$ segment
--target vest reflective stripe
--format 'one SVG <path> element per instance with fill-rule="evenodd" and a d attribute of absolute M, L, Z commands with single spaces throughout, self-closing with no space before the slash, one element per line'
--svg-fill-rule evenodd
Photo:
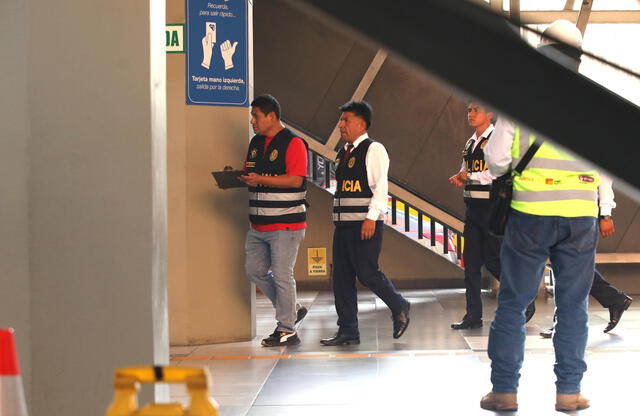
<path fill-rule="evenodd" d="M 573 172 L 580 171 L 585 171 L 589 170 L 588 166 L 584 163 L 574 160 L 561 160 L 555 159 L 533 158 L 526 167 L 529 169 L 539 169 L 560 170 Z"/>
<path fill-rule="evenodd" d="M 297 201 L 304 200 L 306 196 L 306 191 L 301 192 L 290 192 L 284 193 L 262 192 L 249 192 L 249 200 L 275 201 Z"/>
<path fill-rule="evenodd" d="M 597 191 L 587 190 L 560 190 L 538 191 L 523 191 L 514 189 L 513 198 L 519 201 L 528 202 L 562 201 L 565 200 L 578 200 L 593 201 L 597 199 Z"/>
<path fill-rule="evenodd" d="M 463 193 L 463 198 L 485 199 L 489 199 L 490 195 L 491 185 L 482 185 L 478 180 L 472 180 L 466 184 Z"/>
<path fill-rule="evenodd" d="M 334 198 L 333 207 L 333 221 L 339 223 L 364 221 L 367 215 L 371 198 Z"/>
<path fill-rule="evenodd" d="M 480 137 L 473 148 L 474 141 L 473 138 L 468 140 L 463 151 L 463 159 L 468 174 L 487 171 L 488 167 L 484 158 L 484 148 L 488 142 L 493 132 L 493 130 L 485 137 Z M 490 184 L 484 185 L 478 180 L 469 180 L 465 185 L 463 191 L 463 197 L 466 199 L 489 199 L 491 186 Z"/>
<path fill-rule="evenodd" d="M 484 191 L 470 190 L 464 189 L 463 194 L 464 198 L 485 199 L 489 199 L 490 197 L 490 191 Z"/>
<path fill-rule="evenodd" d="M 334 195 L 333 210 L 333 220 L 337 226 L 356 225 L 365 220 L 366 218 L 373 193 L 369 186 L 366 165 L 366 158 L 369 147 L 373 142 L 369 137 L 351 150 L 348 160 L 344 159 L 345 149 L 340 150 L 337 156 L 340 160 L 336 167 L 336 172 L 337 188 Z"/>
<path fill-rule="evenodd" d="M 281 208 L 265 207 L 261 207 L 249 206 L 249 215 L 268 216 L 277 216 L 291 214 L 297 214 L 306 212 L 306 207 L 303 205 L 299 205 L 292 207 Z"/>
<path fill-rule="evenodd" d="M 524 208 L 512 205 L 513 208 L 521 212 L 530 213 L 533 215 L 546 216 L 577 217 L 595 217 L 598 213 L 594 214 L 593 208 L 583 202 L 587 201 L 579 201 L 577 205 L 575 200 L 563 200 L 561 201 L 551 201 L 529 202 L 520 202 L 520 204 L 526 204 L 526 208 L 531 212 L 524 211 Z M 561 215 L 556 213 L 566 213 Z M 551 212 L 548 214 L 545 212 Z"/>
<path fill-rule="evenodd" d="M 306 219 L 305 197 L 306 193 L 306 180 L 303 180 L 301 186 L 293 188 L 285 188 L 261 186 L 249 187 L 249 218 L 252 224 L 259 225 L 304 223 Z M 257 135 L 253 137 L 249 145 L 246 158 L 248 171 L 267 176 L 276 176 L 286 174 L 287 167 L 286 160 L 286 154 L 290 144 L 297 136 L 289 130 L 284 127 L 265 148 L 266 140 L 264 136 Z M 304 140 L 300 139 L 307 149 L 308 145 Z"/>
<path fill-rule="evenodd" d="M 367 212 L 342 212 L 338 213 L 334 212 L 333 215 L 333 222 L 358 221 L 365 221 L 367 214 Z"/>
<path fill-rule="evenodd" d="M 367 210 L 370 203 L 371 198 L 334 198 L 333 203 L 333 207 L 342 206 L 364 206 Z"/>
<path fill-rule="evenodd" d="M 544 141 L 521 175 L 514 176 L 512 208 L 533 215 L 570 217 L 587 216 L 596 217 L 598 212 L 597 200 L 598 196 L 597 191 L 599 180 L 599 175 L 592 167 Z M 516 125 L 512 150 L 512 169 L 516 166 L 535 139 L 534 135 Z M 520 140 L 524 137 L 529 139 Z"/>

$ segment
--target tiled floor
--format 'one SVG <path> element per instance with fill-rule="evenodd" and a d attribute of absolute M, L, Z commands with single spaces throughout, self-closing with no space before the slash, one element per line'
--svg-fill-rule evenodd
<path fill-rule="evenodd" d="M 265 298 L 259 297 L 257 311 L 258 337 L 248 342 L 172 348 L 172 365 L 207 366 L 213 375 L 213 396 L 220 406 L 222 416 L 393 415 L 493 415 L 479 408 L 479 398 L 491 389 L 489 378 L 490 369 L 486 349 L 490 321 L 495 307 L 495 299 L 485 293 L 485 327 L 476 330 L 452 331 L 449 325 L 463 316 L 465 303 L 463 290 L 415 290 L 402 292 L 411 302 L 411 326 L 399 341 L 391 338 L 392 324 L 387 307 L 370 292 L 362 290 L 359 298 L 360 346 L 324 347 L 319 344 L 320 338 L 333 335 L 336 317 L 331 293 L 306 292 L 299 294 L 302 303 L 309 307 L 309 313 L 298 329 L 302 343 L 296 347 L 266 348 L 260 347 L 260 339 L 274 330 L 273 309 Z M 640 408 L 629 400 L 637 394 L 637 376 L 640 372 L 640 305 L 633 304 L 612 334 L 601 333 L 608 320 L 608 312 L 593 300 L 590 306 L 590 330 L 587 357 L 588 369 L 583 382 L 583 392 L 592 402 L 592 407 L 579 413 L 583 415 L 625 415 L 640 414 Z M 519 391 L 520 410 L 514 414 L 540 416 L 560 414 L 553 410 L 555 394 L 552 366 L 554 359 L 551 341 L 540 338 L 539 331 L 550 326 L 553 313 L 553 299 L 537 302 L 537 313 L 527 326 L 526 355 Z M 172 399 L 186 403 L 186 394 L 182 386 L 172 386 Z"/>

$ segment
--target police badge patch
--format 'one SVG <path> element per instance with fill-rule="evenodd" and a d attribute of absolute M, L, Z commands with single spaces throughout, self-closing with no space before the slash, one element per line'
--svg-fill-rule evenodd
<path fill-rule="evenodd" d="M 462 155 L 468 155 L 470 152 L 473 145 L 474 141 L 473 139 L 469 139 L 465 145 L 465 146 L 462 153 L 464 154 Z"/>
<path fill-rule="evenodd" d="M 354 164 L 355 166 L 356 159 L 355 157 L 351 157 L 350 159 L 349 157 L 348 164 L 348 168 L 353 168 Z"/>
<path fill-rule="evenodd" d="M 480 146 L 480 149 L 483 150 L 484 150 L 484 149 L 488 143 L 488 140 L 486 140 L 482 142 Z"/>
<path fill-rule="evenodd" d="M 254 148 L 250 151 L 250 155 L 249 158 L 251 159 L 255 159 L 257 156 L 257 150 L 258 149 Z"/>
<path fill-rule="evenodd" d="M 269 159 L 272 162 L 276 160 L 278 156 L 278 152 L 277 149 L 274 149 L 271 153 Z"/>

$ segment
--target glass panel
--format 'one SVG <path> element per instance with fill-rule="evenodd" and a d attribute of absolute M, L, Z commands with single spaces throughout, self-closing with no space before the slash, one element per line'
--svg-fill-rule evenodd
<path fill-rule="evenodd" d="M 631 46 L 634 39 L 640 39 L 640 24 L 591 24 L 587 26 L 583 44 L 584 50 L 638 74 L 640 70 L 640 50 Z M 640 106 L 640 77 L 628 74 L 588 56 L 583 55 L 580 67 L 580 73 L 628 100 Z M 539 43 L 539 37 L 536 33 L 525 31 L 523 36 L 534 48 Z M 548 25 L 531 25 L 530 27 L 541 33 Z"/>
<path fill-rule="evenodd" d="M 598 56 L 603 57 L 608 61 L 619 65 L 636 73 L 640 72 L 640 49 L 633 45 L 635 40 L 640 38 L 640 24 L 595 24 L 587 26 L 583 44 L 583 48 Z M 580 68 L 581 73 L 637 105 L 640 105 L 640 77 L 627 74 L 594 59 L 584 56 Z"/>

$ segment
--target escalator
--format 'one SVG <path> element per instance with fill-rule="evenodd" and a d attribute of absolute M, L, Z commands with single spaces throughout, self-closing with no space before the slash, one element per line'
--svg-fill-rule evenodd
<path fill-rule="evenodd" d="M 271 93 L 280 100 L 288 125 L 308 140 L 315 155 L 312 159 L 311 179 L 323 189 L 330 188 L 329 161 L 333 160 L 337 144 L 336 127 L 340 105 L 352 99 L 364 99 L 373 105 L 374 113 L 370 136 L 384 144 L 391 158 L 389 225 L 429 249 L 424 251 L 434 262 L 444 258 L 457 268 L 448 271 L 450 287 L 461 286 L 459 249 L 463 243 L 460 235 L 465 207 L 459 189 L 451 187 L 446 179 L 459 169 L 462 147 L 472 132 L 466 123 L 466 102 L 471 95 L 485 97 L 487 102 L 530 125 L 542 126 L 538 130 L 552 137 L 569 137 L 566 146 L 575 146 L 577 133 L 560 120 L 573 114 L 576 106 L 596 98 L 609 106 L 600 113 L 621 120 L 615 131 L 616 139 L 628 144 L 628 151 L 635 155 L 638 143 L 629 132 L 629 122 L 640 115 L 636 107 L 590 82 L 586 92 L 576 93 L 585 80 L 566 80 L 567 74 L 555 80 L 556 69 L 541 61 L 504 23 L 496 25 L 495 16 L 486 16 L 465 2 L 428 1 L 395 5 L 391 14 L 388 2 L 359 0 L 354 2 L 322 1 L 289 2 L 279 1 L 255 2 L 254 38 L 256 75 L 254 94 Z M 635 180 L 625 164 L 611 162 L 614 153 L 598 151 L 590 136 L 581 143 L 580 150 L 625 180 L 615 182 L 627 188 L 616 187 L 617 208 L 614 212 L 618 234 L 600 242 L 598 261 L 620 276 L 629 277 L 639 272 L 640 208 L 631 190 Z M 534 112 L 531 103 L 515 102 L 508 87 L 502 88 L 486 74 L 491 63 L 486 61 L 501 53 L 515 53 L 531 65 L 542 65 L 547 89 L 572 92 L 573 97 L 562 97 L 549 105 L 556 110 L 552 115 L 545 109 L 544 120 Z M 533 66 L 523 74 L 501 74 L 497 79 L 524 92 L 540 86 L 540 68 Z M 481 36 L 492 38 L 488 50 L 479 47 Z M 424 275 L 424 287 L 434 287 L 429 281 L 438 277 Z M 535 83 L 523 83 L 522 78 L 531 74 Z M 569 101 L 575 105 L 566 111 L 558 110 Z M 308 15 L 304 3 L 318 8 Z M 487 23 L 496 26 L 492 31 L 486 29 Z M 411 273 L 419 280 L 420 270 Z M 381 257 L 384 266 L 385 250 Z"/>

